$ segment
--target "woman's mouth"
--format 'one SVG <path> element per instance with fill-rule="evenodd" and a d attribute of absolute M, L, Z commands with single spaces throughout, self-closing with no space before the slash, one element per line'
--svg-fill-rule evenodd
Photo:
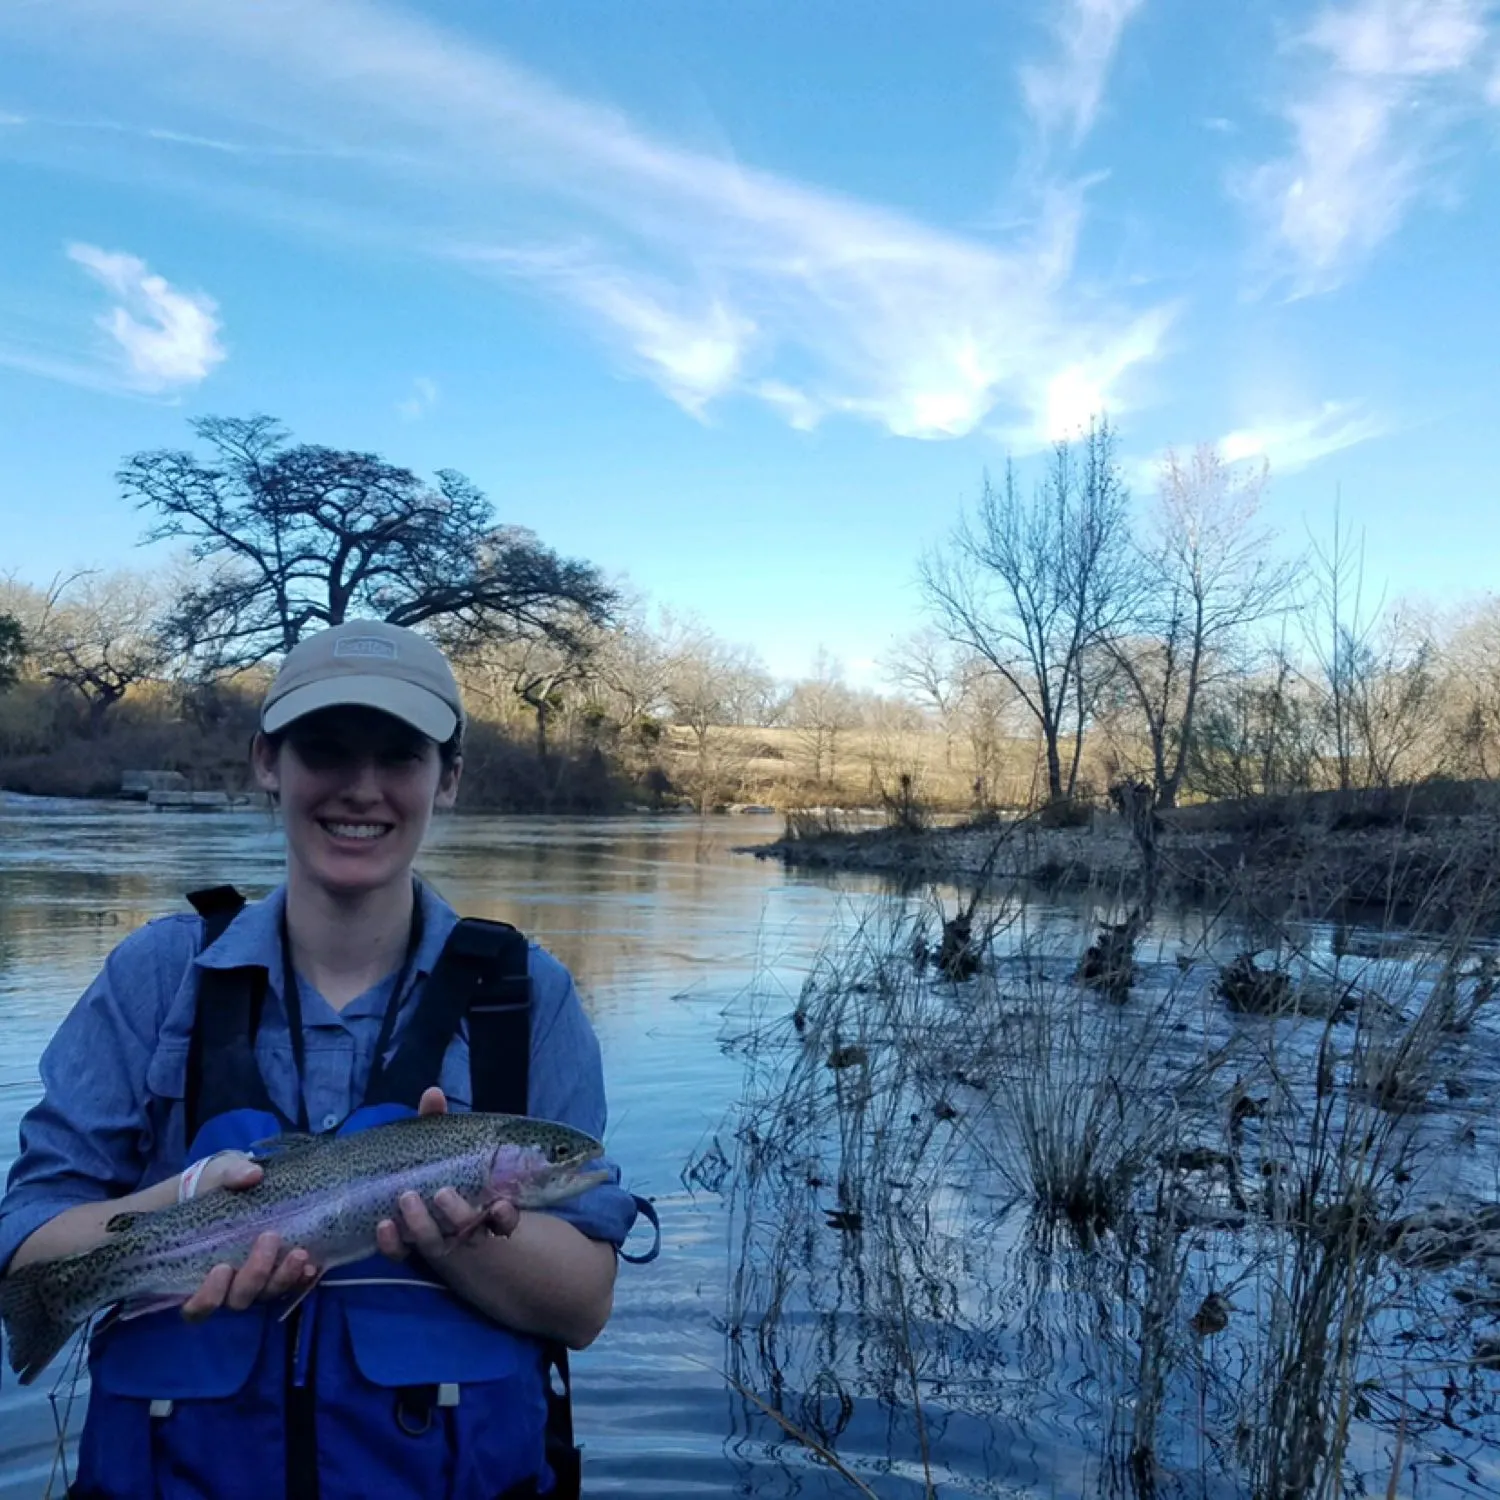
<path fill-rule="evenodd" d="M 379 839 L 391 831 L 391 824 L 320 819 L 319 823 L 324 830 L 336 839 L 370 843 Z"/>

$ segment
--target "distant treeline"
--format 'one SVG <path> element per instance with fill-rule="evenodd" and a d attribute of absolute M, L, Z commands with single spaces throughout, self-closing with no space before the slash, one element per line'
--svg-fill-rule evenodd
<path fill-rule="evenodd" d="M 1146 784 L 1158 805 L 1339 787 L 1389 786 L 1433 777 L 1492 778 L 1500 768 L 1500 602 L 1485 597 L 1442 615 L 1402 601 L 1371 606 L 1360 541 L 1336 515 L 1329 537 L 1292 558 L 1256 519 L 1267 473 L 1228 464 L 1210 447 L 1164 461 L 1153 501 L 1131 502 L 1107 424 L 1055 449 L 1031 489 L 1009 467 L 917 569 L 931 624 L 887 651 L 884 693 L 850 688 L 838 662 L 819 650 L 805 679 L 777 682 L 751 650 L 621 592 L 591 563 L 558 556 L 528 531 L 499 523 L 487 498 L 449 469 L 427 481 L 376 456 L 296 443 L 269 417 L 194 422 L 204 454 L 170 450 L 131 455 L 117 473 L 122 496 L 154 518 L 147 540 L 180 542 L 183 551 L 158 571 L 81 572 L 40 585 L 0 580 L 0 786 L 43 794 L 114 795 L 125 769 L 180 769 L 196 787 L 243 789 L 256 702 L 279 655 L 306 632 L 365 615 L 428 630 L 455 658 L 471 712 L 463 801 L 472 808 L 598 812 L 629 806 L 884 805 L 897 814 L 1100 802 L 1123 781 Z"/>

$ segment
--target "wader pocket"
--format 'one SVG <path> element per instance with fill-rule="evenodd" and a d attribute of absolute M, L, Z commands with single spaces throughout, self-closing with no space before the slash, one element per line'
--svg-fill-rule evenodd
<path fill-rule="evenodd" d="M 333 1286 L 322 1291 L 322 1335 L 329 1336 L 341 1324 L 350 1379 L 337 1391 L 321 1375 L 323 1343 L 320 1337 L 319 1445 L 326 1458 L 334 1445 L 363 1445 L 390 1480 L 384 1494 L 443 1497 L 447 1500 L 489 1500 L 530 1479 L 550 1480 L 545 1461 L 546 1409 L 539 1350 L 534 1342 L 506 1331 L 442 1290 L 417 1285 L 407 1290 Z M 367 1500 L 370 1489 L 330 1487 L 325 1480 L 321 1500 Z"/>
<path fill-rule="evenodd" d="M 78 1489 L 82 1495 L 143 1500 L 265 1500 L 268 1474 L 276 1485 L 284 1473 L 283 1424 L 279 1412 L 280 1358 L 261 1358 L 268 1340 L 280 1343 L 264 1311 L 220 1312 L 201 1324 L 187 1324 L 175 1310 L 110 1325 L 94 1340 L 89 1408 L 80 1447 Z M 276 1365 L 273 1388 L 265 1388 L 270 1365 Z"/>

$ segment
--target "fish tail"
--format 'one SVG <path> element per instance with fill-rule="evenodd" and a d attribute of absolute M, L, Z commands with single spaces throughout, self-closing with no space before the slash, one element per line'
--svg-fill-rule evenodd
<path fill-rule="evenodd" d="M 83 1320 L 67 1315 L 69 1277 L 64 1262 L 40 1262 L 9 1271 L 0 1281 L 0 1321 L 4 1325 L 9 1363 L 22 1385 L 30 1384 L 61 1350 Z"/>

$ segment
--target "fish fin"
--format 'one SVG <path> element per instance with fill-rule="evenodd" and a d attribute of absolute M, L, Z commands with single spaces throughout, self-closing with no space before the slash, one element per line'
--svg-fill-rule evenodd
<path fill-rule="evenodd" d="M 104 1226 L 106 1233 L 124 1233 L 135 1227 L 142 1215 L 136 1212 L 124 1212 L 111 1217 Z"/>
<path fill-rule="evenodd" d="M 288 1132 L 273 1137 L 263 1138 L 252 1143 L 250 1151 L 258 1158 L 289 1153 L 323 1143 L 324 1138 L 307 1132 Z"/>
<path fill-rule="evenodd" d="M 82 1320 L 70 1321 L 58 1315 L 54 1304 L 63 1298 L 46 1296 L 47 1289 L 58 1290 L 55 1280 L 60 1269 L 59 1262 L 38 1262 L 11 1271 L 0 1280 L 0 1319 L 4 1325 L 10 1365 L 23 1385 L 30 1384 L 63 1348 Z"/>
<path fill-rule="evenodd" d="M 157 1297 L 145 1297 L 128 1301 L 120 1305 L 116 1321 L 127 1322 L 146 1315 L 179 1307 L 183 1305 L 188 1298 L 180 1295 L 165 1295 Z"/>
<path fill-rule="evenodd" d="M 303 1302 L 318 1286 L 326 1273 L 327 1267 L 319 1269 L 316 1275 L 297 1291 L 288 1305 L 278 1316 L 278 1322 L 285 1322 Z"/>

